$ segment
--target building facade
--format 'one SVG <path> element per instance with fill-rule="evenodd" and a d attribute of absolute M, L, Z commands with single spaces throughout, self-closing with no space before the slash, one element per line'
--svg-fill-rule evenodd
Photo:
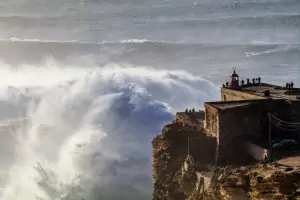
<path fill-rule="evenodd" d="M 231 83 L 227 82 L 221 89 L 221 101 L 215 102 L 205 102 L 205 130 L 210 134 L 215 136 L 217 140 L 217 152 L 216 159 L 219 164 L 224 165 L 248 160 L 249 150 L 246 144 L 254 138 L 259 138 L 260 143 L 268 143 L 270 130 L 269 129 L 269 113 L 281 119 L 288 121 L 300 121 L 300 101 L 295 98 L 295 94 L 300 91 L 298 88 L 289 88 L 263 83 L 260 82 L 260 78 L 253 79 L 252 83 L 247 80 L 246 85 L 244 82 L 240 82 L 238 74 L 234 71 L 231 77 Z M 280 130 L 271 129 L 274 136 L 282 134 Z"/>

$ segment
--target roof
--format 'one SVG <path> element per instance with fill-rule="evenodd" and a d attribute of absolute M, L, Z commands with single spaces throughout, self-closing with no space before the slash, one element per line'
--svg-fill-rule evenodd
<path fill-rule="evenodd" d="M 215 108 L 220 111 L 237 108 L 247 107 L 249 106 L 258 105 L 263 106 L 263 104 L 273 102 L 282 102 L 287 100 L 285 99 L 248 99 L 250 100 L 245 100 L 227 101 L 219 101 L 209 102 L 205 102 L 205 105 L 209 105 Z"/>
<path fill-rule="evenodd" d="M 234 108 L 243 107 L 248 106 L 258 101 L 263 101 L 261 100 L 240 100 L 236 101 L 224 101 L 208 102 L 204 103 L 212 106 L 218 109 L 218 110 L 222 110 Z"/>
<path fill-rule="evenodd" d="M 236 71 L 234 71 L 231 77 L 239 77 L 237 73 L 236 75 Z"/>
<path fill-rule="evenodd" d="M 284 99 L 297 100 L 297 98 L 296 97 L 300 95 L 300 88 L 296 88 L 288 89 L 284 87 L 276 85 L 273 85 L 265 83 L 261 83 L 258 85 L 253 85 L 243 86 L 243 87 L 238 89 L 238 91 L 243 92 L 244 92 L 260 96 L 264 96 L 264 92 L 268 90 L 270 91 L 270 97 L 273 99 Z"/>
<path fill-rule="evenodd" d="M 251 102 L 239 102 L 233 103 L 223 102 L 225 103 L 217 104 L 210 104 L 215 107 L 216 107 L 216 108 L 221 110 L 233 108 L 242 107 L 246 106 L 251 104 Z"/>

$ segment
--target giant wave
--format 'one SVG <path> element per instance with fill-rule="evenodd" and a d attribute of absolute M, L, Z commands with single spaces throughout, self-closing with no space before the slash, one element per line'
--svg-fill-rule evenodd
<path fill-rule="evenodd" d="M 217 87 L 207 80 L 192 75 L 183 71 L 167 71 L 154 69 L 147 67 L 118 64 L 108 64 L 103 67 L 92 67 L 86 68 L 71 66 L 65 66 L 52 60 L 46 62 L 43 67 L 27 65 L 17 67 L 1 64 L 0 72 L 3 78 L 0 88 L 1 114 L 1 119 L 17 119 L 19 123 L 5 121 L 0 128 L 0 133 L 5 139 L 1 141 L 1 151 L 0 180 L 0 200 L 37 199 L 41 200 L 124 199 L 151 199 L 151 140 L 155 134 L 159 132 L 163 124 L 172 120 L 175 110 L 182 110 L 188 107 L 201 108 L 204 100 L 213 100 L 218 99 Z"/>

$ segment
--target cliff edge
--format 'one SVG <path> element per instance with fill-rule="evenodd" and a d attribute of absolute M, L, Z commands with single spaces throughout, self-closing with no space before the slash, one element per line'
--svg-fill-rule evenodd
<path fill-rule="evenodd" d="M 300 168 L 296 166 L 290 166 L 280 165 L 276 163 L 264 164 L 256 163 L 245 166 L 232 166 L 220 167 L 215 165 L 217 146 L 217 138 L 206 131 L 204 127 L 204 119 L 205 115 L 204 111 L 195 112 L 177 113 L 176 118 L 173 122 L 163 127 L 162 133 L 156 136 L 152 141 L 153 149 L 153 156 L 152 160 L 154 185 L 153 200 L 217 200 L 219 199 L 234 200 L 287 199 L 300 199 Z"/>
<path fill-rule="evenodd" d="M 176 118 L 172 123 L 164 126 L 162 133 L 155 137 L 152 143 L 153 147 L 153 173 L 154 185 L 153 200 L 161 200 L 166 199 L 171 200 L 188 199 L 194 190 L 197 183 L 196 171 L 203 170 L 210 171 L 214 161 L 216 138 L 215 138 L 206 134 L 203 127 L 204 111 L 187 114 L 185 113 L 177 113 Z"/>

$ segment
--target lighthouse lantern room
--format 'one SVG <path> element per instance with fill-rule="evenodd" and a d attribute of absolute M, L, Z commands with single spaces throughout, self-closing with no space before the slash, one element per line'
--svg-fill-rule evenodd
<path fill-rule="evenodd" d="M 228 86 L 232 89 L 236 89 L 239 88 L 239 76 L 236 72 L 236 70 L 234 67 L 233 72 L 233 73 L 230 78 L 231 78 L 230 86 Z"/>

